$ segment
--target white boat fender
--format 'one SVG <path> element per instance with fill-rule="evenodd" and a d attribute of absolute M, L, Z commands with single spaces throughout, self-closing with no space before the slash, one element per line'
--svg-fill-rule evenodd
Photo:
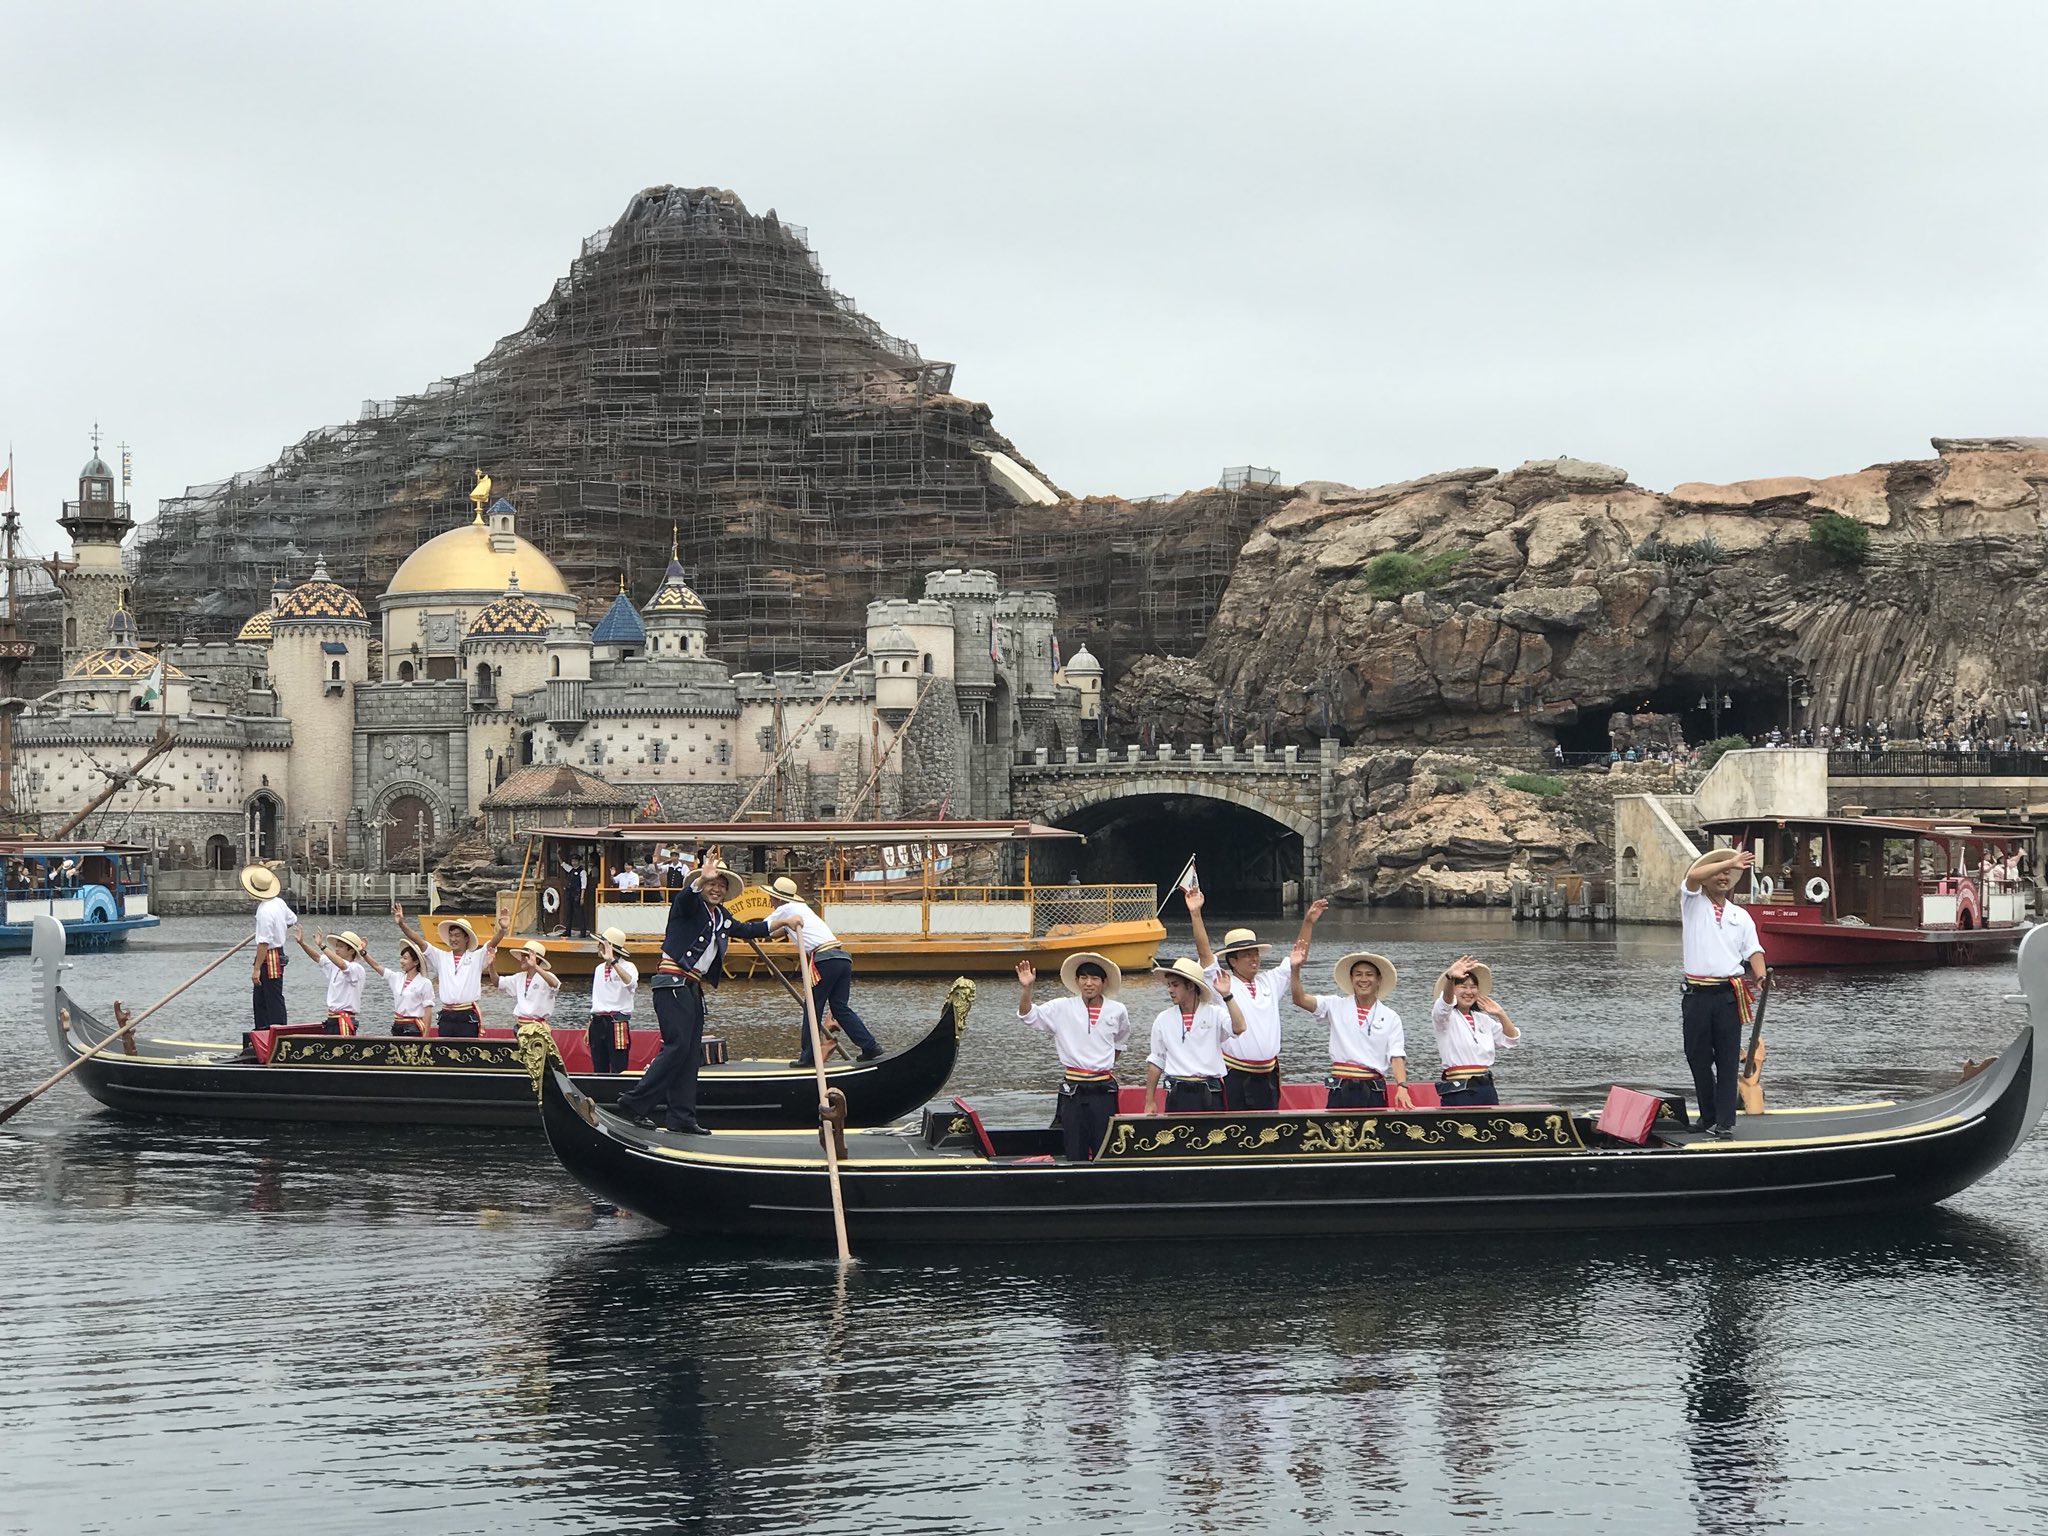
<path fill-rule="evenodd" d="M 1771 898 L 1775 891 L 1775 884 L 1772 877 L 1766 875 L 1760 877 L 1756 882 L 1758 894 L 1765 899 Z"/>
<path fill-rule="evenodd" d="M 1816 875 L 1809 880 L 1804 888 L 1804 893 L 1808 900 L 1815 903 L 1825 902 L 1830 893 L 1830 885 L 1824 877 Z"/>

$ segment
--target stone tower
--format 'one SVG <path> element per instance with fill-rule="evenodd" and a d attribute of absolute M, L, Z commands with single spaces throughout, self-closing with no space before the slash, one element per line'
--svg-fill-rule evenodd
<path fill-rule="evenodd" d="M 79 473 L 77 500 L 65 502 L 60 524 L 73 542 L 69 559 L 50 561 L 49 569 L 64 598 L 63 660 L 65 674 L 69 676 L 80 653 L 103 646 L 117 611 L 126 606 L 127 577 L 122 564 L 121 545 L 133 527 L 128 504 L 116 500 L 114 473 L 98 455 L 96 440 L 94 453 Z"/>

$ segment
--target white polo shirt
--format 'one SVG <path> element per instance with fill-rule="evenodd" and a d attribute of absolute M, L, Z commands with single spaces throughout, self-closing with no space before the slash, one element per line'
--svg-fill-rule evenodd
<path fill-rule="evenodd" d="M 820 948 L 840 943 L 832 931 L 808 904 L 798 900 L 790 900 L 779 905 L 771 912 L 769 921 L 773 923 L 788 916 L 795 916 L 802 924 L 796 931 L 796 940 L 802 953 L 808 955 Z"/>
<path fill-rule="evenodd" d="M 494 946 L 485 945 L 469 949 L 459 959 L 450 951 L 430 946 L 426 952 L 436 976 L 441 1009 L 453 1009 L 477 1003 L 480 999 L 483 977 L 494 955 Z"/>
<path fill-rule="evenodd" d="M 326 978 L 326 1010 L 331 1014 L 344 1012 L 353 1015 L 359 1013 L 366 972 L 360 961 L 352 961 L 344 965 L 338 965 L 324 952 L 319 955 L 318 962 Z"/>
<path fill-rule="evenodd" d="M 288 943 L 290 928 L 299 921 L 298 916 L 279 895 L 264 900 L 257 906 L 254 917 L 254 935 L 257 942 L 273 949 L 282 951 Z"/>
<path fill-rule="evenodd" d="M 1684 972 L 1691 977 L 1732 977 L 1743 971 L 1748 957 L 1761 949 L 1754 920 L 1741 905 L 1730 899 L 1717 906 L 1704 890 L 1693 890 L 1680 882 L 1680 907 Z"/>
<path fill-rule="evenodd" d="M 498 989 L 513 999 L 515 1015 L 518 1019 L 545 1020 L 552 1014 L 560 982 L 539 971 L 530 973 L 523 971 L 511 975 L 500 977 L 497 982 Z"/>
<path fill-rule="evenodd" d="M 599 965 L 592 975 L 591 1012 L 630 1015 L 633 1011 L 638 978 L 637 968 L 628 961 L 619 960 Z"/>
<path fill-rule="evenodd" d="M 1508 1037 L 1498 1020 L 1476 1008 L 1468 1014 L 1438 996 L 1432 1001 L 1431 1022 L 1443 1068 L 1494 1066 L 1498 1050 L 1514 1048 L 1519 1042 L 1518 1037 Z"/>
<path fill-rule="evenodd" d="M 1400 1015 L 1384 1002 L 1375 1002 L 1363 1016 L 1353 995 L 1316 995 L 1315 1017 L 1330 1028 L 1329 1045 L 1332 1068 L 1340 1073 L 1345 1066 L 1361 1067 L 1385 1076 L 1390 1074 L 1393 1057 L 1406 1058 L 1404 1029 Z"/>
<path fill-rule="evenodd" d="M 1237 1000 L 1245 1025 L 1243 1032 L 1228 1040 L 1223 1053 L 1227 1065 L 1238 1065 L 1254 1071 L 1266 1071 L 1277 1062 L 1282 1040 L 1282 1002 L 1289 997 L 1292 972 L 1291 956 L 1272 969 L 1259 972 L 1249 982 L 1232 974 L 1232 994 Z M 1204 978 L 1213 985 L 1223 969 L 1220 959 L 1204 968 Z"/>
<path fill-rule="evenodd" d="M 1095 1074 L 1114 1071 L 1119 1053 L 1127 1046 L 1131 1030 L 1128 1010 L 1120 1001 L 1104 997 L 1092 1018 L 1086 1003 L 1078 996 L 1069 995 L 1034 1005 L 1029 1012 L 1018 1015 L 1020 1024 L 1052 1035 L 1062 1067 L 1075 1072 Z"/>
<path fill-rule="evenodd" d="M 1191 1015 L 1184 1015 L 1176 1003 L 1159 1013 L 1152 1026 L 1148 1064 L 1157 1067 L 1166 1077 L 1220 1077 L 1224 1074 L 1223 1043 L 1233 1037 L 1233 1025 L 1227 1008 L 1219 1004 L 1202 1003 Z"/>
<path fill-rule="evenodd" d="M 385 968 L 384 977 L 392 993 L 394 1017 L 424 1022 L 434 1007 L 434 995 L 431 981 L 423 971 L 408 978 L 397 965 Z"/>

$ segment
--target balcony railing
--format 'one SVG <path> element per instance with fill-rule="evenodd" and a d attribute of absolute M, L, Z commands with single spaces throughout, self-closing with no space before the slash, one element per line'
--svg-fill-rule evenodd
<path fill-rule="evenodd" d="M 1923 749 L 1875 750 L 1841 749 L 1828 753 L 1828 773 L 1834 777 L 1981 777 L 2048 778 L 2048 752 L 1932 751 Z"/>

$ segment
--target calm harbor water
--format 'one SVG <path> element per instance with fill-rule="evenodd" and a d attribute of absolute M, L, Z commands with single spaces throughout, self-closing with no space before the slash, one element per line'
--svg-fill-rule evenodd
<path fill-rule="evenodd" d="M 1649 1235 L 1071 1250 L 875 1252 L 843 1278 L 828 1258 L 685 1247 L 633 1218 L 597 1218 L 534 1133 L 270 1127 L 125 1119 L 67 1083 L 0 1130 L 0 1532 L 1030 1531 L 1268 1531 L 2039 1530 L 2048 1524 L 2048 1140 L 2038 1136 L 2004 1169 L 1948 1206 L 1907 1221 Z M 1464 948 L 1486 957 L 1528 1042 L 1503 1067 L 1518 1095 L 1593 1100 L 1612 1080 L 1686 1082 L 1677 1044 L 1674 931 L 1540 931 L 1489 914 L 1328 918 L 1312 956 L 1320 990 L 1337 953 L 1363 943 L 1392 955 L 1417 1066 L 1431 1066 L 1425 989 L 1443 962 Z M 1784 977 L 1772 1000 L 1767 1089 L 1780 1104 L 1922 1090 L 2003 1042 L 2017 1021 L 2010 967 Z M 1047 1112 L 1050 1048 L 1011 1023 L 1015 983 L 988 978 L 971 1019 L 956 1085 L 1010 1119 Z M 80 956 L 70 984 L 89 1003 L 152 1001 L 244 931 L 231 919 L 174 921 L 117 956 Z M 28 960 L 0 959 L 0 1102 L 53 1069 L 30 1005 Z M 727 988 L 713 1014 L 739 1053 L 788 1051 L 791 1008 L 771 984 Z M 231 1037 L 246 1016 L 247 969 L 233 960 L 166 1011 L 191 1038 Z M 925 1027 L 943 984 L 872 981 L 855 998 L 886 1043 Z M 1313 1021 L 1297 1014 L 1287 1046 L 1297 1076 L 1321 1058 Z M 1164 995 L 1136 978 L 1125 990 L 1141 1037 Z M 318 1011 L 315 969 L 288 973 L 297 1012 Z"/>

